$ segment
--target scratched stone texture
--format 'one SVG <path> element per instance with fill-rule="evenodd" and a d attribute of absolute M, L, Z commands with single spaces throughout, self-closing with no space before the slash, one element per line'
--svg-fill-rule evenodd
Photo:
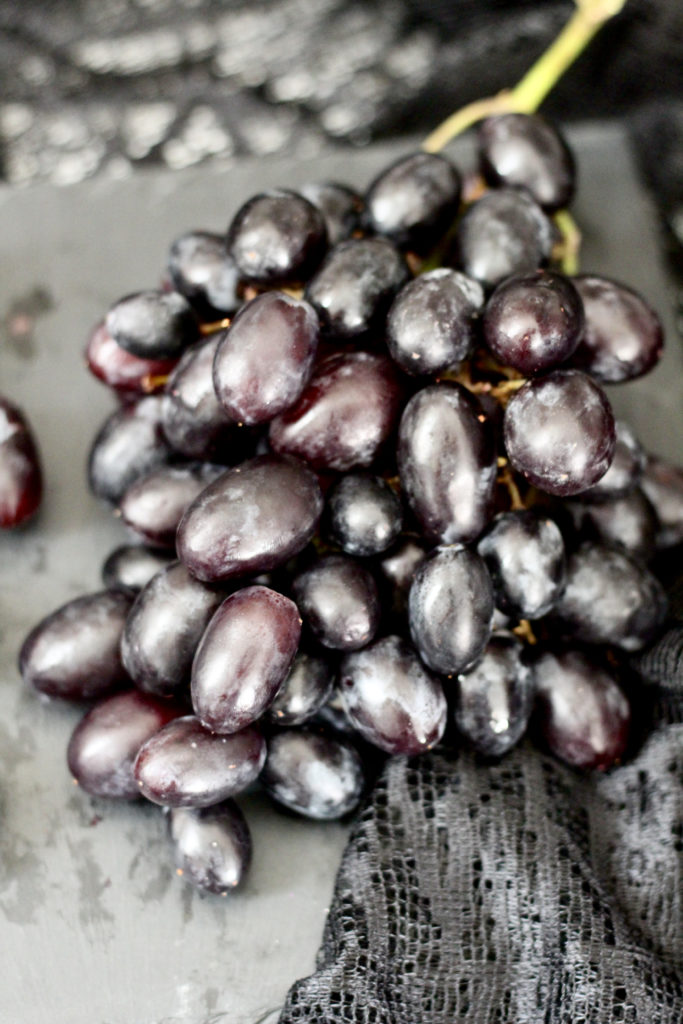
<path fill-rule="evenodd" d="M 175 878 L 161 812 L 143 804 L 108 805 L 75 789 L 66 770 L 64 752 L 80 709 L 41 702 L 23 688 L 16 669 L 16 653 L 23 637 L 39 618 L 73 596 L 99 588 L 99 569 L 106 554 L 125 538 L 121 524 L 86 492 L 84 467 L 90 438 L 114 402 L 83 369 L 82 348 L 87 331 L 111 301 L 130 290 L 155 285 L 162 270 L 166 248 L 175 235 L 190 227 L 222 228 L 239 203 L 260 186 L 300 184 L 307 180 L 345 179 L 360 186 L 412 143 L 398 143 L 295 163 L 278 158 L 179 172 L 150 171 L 123 182 L 97 179 L 72 187 L 37 186 L 23 191 L 0 189 L 0 389 L 22 405 L 33 423 L 43 452 L 47 483 L 44 509 L 32 527 L 0 538 L 0 1021 L 17 1024 L 252 1024 L 271 1017 L 293 980 L 311 972 L 346 834 L 345 825 L 311 823 L 277 814 L 259 793 L 242 801 L 254 833 L 254 866 L 244 890 L 227 900 L 200 895 Z M 614 402 L 650 449 L 680 460 L 683 436 L 680 391 L 683 354 L 673 328 L 673 294 L 660 263 L 653 211 L 637 183 L 621 130 L 605 125 L 580 129 L 574 135 L 582 174 L 576 213 L 585 235 L 584 269 L 603 271 L 639 288 L 663 315 L 670 339 L 664 363 L 646 380 L 622 388 Z"/>

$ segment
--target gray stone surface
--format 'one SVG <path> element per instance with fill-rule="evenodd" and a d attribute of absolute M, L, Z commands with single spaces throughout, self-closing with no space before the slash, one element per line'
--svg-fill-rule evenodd
<path fill-rule="evenodd" d="M 396 145 L 330 156 L 306 164 L 264 159 L 190 172 L 149 172 L 120 183 L 102 179 L 63 189 L 43 186 L 24 191 L 0 190 L 0 388 L 24 407 L 38 435 L 46 469 L 46 497 L 39 520 L 19 533 L 0 536 L 0 1022 L 24 1024 L 255 1024 L 281 1005 L 289 985 L 312 968 L 346 831 L 343 825 L 304 822 L 278 814 L 257 794 L 242 802 L 254 832 L 255 862 L 246 888 L 227 901 L 197 894 L 174 876 L 161 813 L 153 806 L 104 804 L 73 787 L 63 753 L 80 709 L 42 702 L 22 687 L 15 665 L 21 639 L 37 620 L 71 597 L 99 587 L 99 568 L 106 554 L 125 538 L 121 524 L 86 492 L 84 468 L 90 438 L 113 402 L 83 368 L 82 350 L 87 331 L 115 297 L 158 281 L 169 241 L 188 227 L 222 227 L 239 203 L 258 187 L 332 177 L 361 184 L 406 146 Z M 672 297 L 659 262 L 653 212 L 637 185 L 621 131 L 603 126 L 575 134 L 582 182 L 575 213 L 585 235 L 584 268 L 608 273 L 640 289 L 664 316 L 670 341 L 664 362 L 648 379 L 622 388 L 614 402 L 651 449 L 680 461 L 683 436 L 680 391 L 683 352 L 673 330 Z"/>

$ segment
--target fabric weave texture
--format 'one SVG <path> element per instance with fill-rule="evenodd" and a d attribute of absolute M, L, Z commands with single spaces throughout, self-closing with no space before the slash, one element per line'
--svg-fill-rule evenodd
<path fill-rule="evenodd" d="M 356 823 L 342 861 L 315 973 L 291 988 L 280 1024 L 454 1024 L 675 1024 L 683 1020 L 682 935 L 683 623 L 674 621 L 658 642 L 636 660 L 645 681 L 639 716 L 645 739 L 625 764 L 606 773 L 581 775 L 542 753 L 526 741 L 497 764 L 486 763 L 467 751 L 389 760 Z M 676 598 L 673 611 L 683 619 Z"/>

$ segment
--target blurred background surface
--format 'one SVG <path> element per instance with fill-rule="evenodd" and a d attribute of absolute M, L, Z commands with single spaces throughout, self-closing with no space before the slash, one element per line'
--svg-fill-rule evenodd
<path fill-rule="evenodd" d="M 570 0 L 53 0 L 0 0 L 0 179 L 17 186 L 43 181 L 69 185 L 95 175 L 123 177 L 149 165 L 179 169 L 207 162 L 229 162 L 240 156 L 312 156 L 339 147 L 428 131 L 454 108 L 513 84 L 555 36 L 572 11 Z M 643 176 L 651 186 L 667 231 L 670 256 L 683 269 L 683 4 L 680 0 L 629 0 L 621 14 L 609 23 L 548 99 L 543 111 L 565 120 L 618 116 L 627 121 Z"/>

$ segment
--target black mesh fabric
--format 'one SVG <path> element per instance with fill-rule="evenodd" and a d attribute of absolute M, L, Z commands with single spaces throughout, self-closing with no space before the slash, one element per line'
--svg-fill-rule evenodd
<path fill-rule="evenodd" d="M 647 681 L 643 704 L 651 716 L 642 745 L 626 764 L 605 774 L 579 775 L 525 743 L 496 765 L 486 764 L 465 751 L 388 761 L 354 829 L 344 855 L 315 973 L 291 988 L 280 1024 L 451 1024 L 460 1020 L 480 1024 L 679 1024 L 683 1020 L 681 894 L 683 735 L 683 626 L 676 624 L 637 662 Z"/>

